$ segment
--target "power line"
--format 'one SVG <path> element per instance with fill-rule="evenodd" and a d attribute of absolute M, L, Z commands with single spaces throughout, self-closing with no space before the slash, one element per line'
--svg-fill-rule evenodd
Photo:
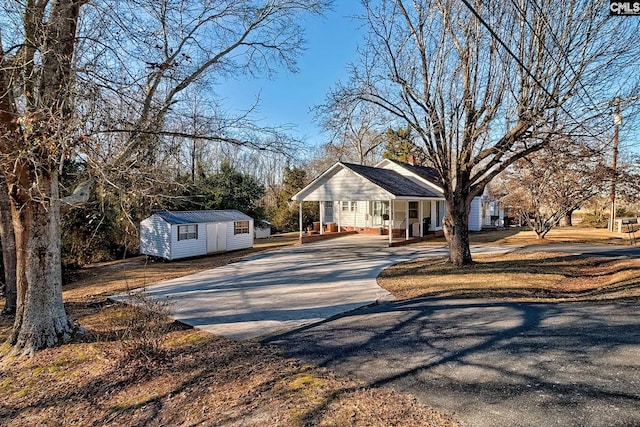
<path fill-rule="evenodd" d="M 594 139 L 598 140 L 599 138 L 592 133 L 586 126 L 578 121 L 563 105 L 559 103 L 557 98 L 544 86 L 532 72 L 509 47 L 489 24 L 485 21 L 475 8 L 470 4 L 468 0 L 462 0 L 463 3 L 470 11 L 489 32 L 496 41 L 501 45 L 502 45 L 507 52 L 544 92 L 553 100 L 560 105 L 560 109 L 572 120 L 586 131 Z"/>
<path fill-rule="evenodd" d="M 554 30 L 541 7 L 536 0 L 530 0 L 538 11 L 546 26 L 555 44 L 559 49 L 568 66 L 573 73 L 577 80 L 577 82 L 583 90 L 589 101 L 596 111 L 598 109 L 597 103 L 594 101 L 589 92 L 585 87 L 569 58 L 569 56 L 557 38 Z M 511 0 L 511 2 L 518 10 L 524 21 L 530 28 L 537 39 L 542 42 L 543 47 L 558 66 L 563 76 L 569 80 L 566 74 L 562 69 L 560 62 L 554 56 L 533 27 L 531 23 L 527 20 L 526 11 L 517 4 L 515 0 Z M 585 100 L 581 97 L 580 97 L 583 101 Z"/>
<path fill-rule="evenodd" d="M 509 47 L 498 35 L 480 15 L 472 5 L 466 0 L 461 0 L 465 5 L 476 17 L 479 21 L 491 34 L 498 43 L 502 45 L 509 54 L 526 72 L 543 91 L 551 98 L 557 101 L 554 95 L 549 92 L 548 90 L 537 78 L 525 65 L 512 51 Z"/>

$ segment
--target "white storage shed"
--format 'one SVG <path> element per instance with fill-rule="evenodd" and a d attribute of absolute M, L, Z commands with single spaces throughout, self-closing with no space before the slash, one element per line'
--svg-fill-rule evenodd
<path fill-rule="evenodd" d="M 254 235 L 255 239 L 262 239 L 271 237 L 271 224 L 267 221 L 263 220 L 259 220 L 254 223 Z"/>
<path fill-rule="evenodd" d="M 172 211 L 158 212 L 143 220 L 140 225 L 140 254 L 171 260 L 253 247 L 254 231 L 254 222 L 252 218 L 237 210 L 207 210 L 205 211 Z"/>

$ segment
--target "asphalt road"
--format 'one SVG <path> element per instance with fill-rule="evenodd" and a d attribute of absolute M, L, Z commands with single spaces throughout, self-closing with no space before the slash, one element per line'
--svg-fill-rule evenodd
<path fill-rule="evenodd" d="M 288 355 L 364 379 L 372 386 L 389 386 L 415 395 L 425 404 L 453 415 L 467 426 L 640 426 L 640 308 L 638 302 L 543 304 L 523 304 L 478 300 L 426 298 L 401 302 L 389 302 L 355 311 L 340 317 L 263 340 L 286 348 Z"/>

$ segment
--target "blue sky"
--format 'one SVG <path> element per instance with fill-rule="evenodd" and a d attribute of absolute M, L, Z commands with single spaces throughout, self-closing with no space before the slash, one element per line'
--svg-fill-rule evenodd
<path fill-rule="evenodd" d="M 260 106 L 254 117 L 259 120 L 259 124 L 267 126 L 288 125 L 294 126 L 293 134 L 310 145 L 317 145 L 324 142 L 320 129 L 313 121 L 313 114 L 310 109 L 324 102 L 325 96 L 338 80 L 346 80 L 348 64 L 354 62 L 357 57 L 356 49 L 363 39 L 363 31 L 359 29 L 360 23 L 352 17 L 359 14 L 362 6 L 358 0 L 346 0 L 335 4 L 334 10 L 327 12 L 324 17 L 311 17 L 305 20 L 306 50 L 299 59 L 298 64 L 299 72 L 294 74 L 284 69 L 280 70 L 272 79 L 263 78 L 231 80 L 216 88 L 216 93 L 225 99 L 223 103 L 231 110 L 245 110 L 253 104 L 257 96 L 260 95 Z"/>
<path fill-rule="evenodd" d="M 291 133 L 311 147 L 327 142 L 319 127 L 313 120 L 312 108 L 323 103 L 327 92 L 340 80 L 347 80 L 347 66 L 357 60 L 357 47 L 364 41 L 364 31 L 360 27 L 361 23 L 354 17 L 362 13 L 362 6 L 358 0 L 342 0 L 334 4 L 334 10 L 329 11 L 322 17 L 312 16 L 304 20 L 306 49 L 298 61 L 299 73 L 292 73 L 284 69 L 279 70 L 272 79 L 262 78 L 242 78 L 227 81 L 215 89 L 216 93 L 223 98 L 222 103 L 231 111 L 244 111 L 252 106 L 258 96 L 260 96 L 259 108 L 253 116 L 260 125 L 269 126 L 289 125 L 293 127 Z M 630 117 L 631 112 L 627 110 L 621 131 L 621 150 L 639 152 L 640 140 L 638 134 L 637 117 Z"/>

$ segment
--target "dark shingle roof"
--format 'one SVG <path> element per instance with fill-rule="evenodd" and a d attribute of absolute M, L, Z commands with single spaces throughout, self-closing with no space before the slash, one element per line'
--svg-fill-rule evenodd
<path fill-rule="evenodd" d="M 202 223 L 250 220 L 252 218 L 237 210 L 204 210 L 200 211 L 171 211 L 158 212 L 155 214 L 162 218 L 167 222 L 171 224 L 193 224 Z"/>
<path fill-rule="evenodd" d="M 411 180 L 392 170 L 354 164 L 348 163 L 342 163 L 345 167 L 349 169 L 396 196 L 403 196 L 428 197 L 439 198 L 443 196 L 430 188 L 426 187 Z"/>
<path fill-rule="evenodd" d="M 422 178 L 427 180 L 436 185 L 440 187 L 438 174 L 434 168 L 418 165 L 413 165 L 397 161 L 391 160 L 393 162 L 401 166 L 419 176 Z"/>

